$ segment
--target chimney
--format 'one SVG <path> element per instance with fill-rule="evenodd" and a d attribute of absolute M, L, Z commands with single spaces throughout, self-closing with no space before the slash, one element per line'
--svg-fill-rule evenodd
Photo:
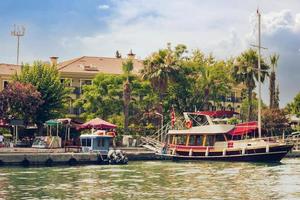
<path fill-rule="evenodd" d="M 115 54 L 115 57 L 118 58 L 122 58 L 122 56 L 118 50 L 117 50 Z"/>
<path fill-rule="evenodd" d="M 127 54 L 129 59 L 135 59 L 135 55 L 137 55 L 132 52 L 132 48 L 128 54 Z"/>
<path fill-rule="evenodd" d="M 57 64 L 58 58 L 60 57 L 51 56 L 53 57 L 50 57 L 51 64 L 52 66 L 56 66 Z"/>

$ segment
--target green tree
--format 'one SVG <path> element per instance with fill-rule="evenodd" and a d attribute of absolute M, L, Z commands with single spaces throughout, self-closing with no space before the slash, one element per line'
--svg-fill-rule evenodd
<path fill-rule="evenodd" d="M 130 74 L 133 69 L 133 61 L 130 59 L 129 59 L 122 63 L 122 66 L 123 72 L 126 77 L 126 79 L 123 84 L 123 95 L 124 113 L 124 127 L 126 133 L 128 131 L 129 119 L 129 106 L 131 98 L 131 84 L 129 78 Z"/>
<path fill-rule="evenodd" d="M 230 80 L 227 71 L 226 67 L 225 62 L 222 61 L 218 62 L 208 62 L 208 60 L 204 66 L 200 66 L 199 71 L 200 71 L 199 80 L 199 87 L 204 91 L 203 110 L 208 110 L 209 100 L 214 100 L 215 103 L 217 100 L 216 96 L 224 96 L 228 93 L 230 88 L 231 88 L 230 84 Z"/>
<path fill-rule="evenodd" d="M 161 49 L 157 52 L 155 52 L 150 56 L 145 59 L 144 64 L 144 68 L 141 73 L 144 80 L 149 80 L 152 86 L 158 93 L 160 104 L 159 112 L 162 113 L 162 106 L 164 98 L 166 94 L 169 83 L 172 82 L 180 70 L 180 62 L 183 55 L 186 51 L 186 47 L 183 45 L 177 45 L 173 51 L 170 44 L 168 44 L 167 48 Z"/>
<path fill-rule="evenodd" d="M 100 73 L 93 80 L 93 85 L 87 85 L 83 87 L 84 92 L 80 98 L 75 102 L 75 106 L 83 108 L 84 112 L 82 113 L 82 117 L 88 119 L 100 117 L 113 123 L 119 126 L 118 130 L 121 135 L 124 131 L 124 129 L 120 127 L 124 127 L 125 118 L 124 113 L 124 93 L 123 86 L 127 79 L 127 77 L 120 75 L 111 75 Z M 128 131 L 131 132 L 142 132 L 141 127 L 147 124 L 147 119 L 144 118 L 144 113 L 148 113 L 152 109 L 154 104 L 157 102 L 157 98 L 153 91 L 149 82 L 147 81 L 143 81 L 137 76 L 132 75 L 128 77 L 130 83 L 130 102 L 128 112 Z"/>
<path fill-rule="evenodd" d="M 37 91 L 41 92 L 41 97 L 44 103 L 40 105 L 36 113 L 36 116 L 34 120 L 38 127 L 39 133 L 41 133 L 43 129 L 43 123 L 49 119 L 56 118 L 62 115 L 64 111 L 64 103 L 67 97 L 70 92 L 70 89 L 66 87 L 60 80 L 60 76 L 56 66 L 51 66 L 47 64 L 40 61 L 35 61 L 31 66 L 28 64 L 22 66 L 22 70 L 20 74 L 16 74 L 13 79 L 20 82 L 25 83 L 29 83 L 36 87 Z"/>
<path fill-rule="evenodd" d="M 275 86 L 276 82 L 276 75 L 275 70 L 277 66 L 279 58 L 279 56 L 278 54 L 274 54 L 270 56 L 271 71 L 270 76 L 269 92 L 270 94 L 270 105 L 269 105 L 271 109 L 274 108 L 278 108 L 276 104 L 276 90 Z"/>
<path fill-rule="evenodd" d="M 292 102 L 287 104 L 286 109 L 289 114 L 294 114 L 298 116 L 299 118 L 300 114 L 300 91 L 294 98 Z"/>
<path fill-rule="evenodd" d="M 255 90 L 256 84 L 255 80 L 256 81 L 261 80 L 259 81 L 264 82 L 266 76 L 268 76 L 268 72 L 269 66 L 265 63 L 263 59 L 261 57 L 261 76 L 262 77 L 258 78 L 258 56 L 256 51 L 252 49 L 248 49 L 235 59 L 234 66 L 233 66 L 231 75 L 232 75 L 233 80 L 234 80 L 238 83 L 243 83 L 246 85 L 247 89 L 247 97 L 249 102 L 249 106 L 248 110 L 247 119 L 249 121 L 253 120 L 253 112 L 252 95 L 254 88 Z"/>
<path fill-rule="evenodd" d="M 114 75 L 99 73 L 93 80 L 93 85 L 83 85 L 83 93 L 80 98 L 75 102 L 75 106 L 78 107 L 83 108 L 84 112 L 82 113 L 82 117 L 86 119 L 91 119 L 97 117 L 103 118 L 104 119 L 108 119 L 109 116 L 113 114 L 120 114 L 123 109 L 123 101 L 122 99 L 123 95 L 123 91 L 122 84 L 124 80 L 124 77 L 118 75 Z"/>

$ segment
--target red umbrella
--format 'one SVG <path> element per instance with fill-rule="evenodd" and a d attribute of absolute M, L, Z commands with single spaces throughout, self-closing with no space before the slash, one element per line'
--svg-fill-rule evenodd
<path fill-rule="evenodd" d="M 116 128 L 117 126 L 104 120 L 99 118 L 94 118 L 96 119 L 93 119 L 83 124 L 78 127 L 79 130 L 86 129 L 92 129 L 90 128 L 99 129 L 109 129 Z"/>

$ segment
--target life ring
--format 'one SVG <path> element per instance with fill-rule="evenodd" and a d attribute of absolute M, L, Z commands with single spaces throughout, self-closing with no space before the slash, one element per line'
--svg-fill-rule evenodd
<path fill-rule="evenodd" d="M 233 141 L 228 141 L 227 144 L 227 148 L 233 148 L 234 146 L 234 145 Z"/>
<path fill-rule="evenodd" d="M 187 128 L 191 128 L 192 126 L 192 121 L 187 121 L 186 120 L 185 125 Z"/>

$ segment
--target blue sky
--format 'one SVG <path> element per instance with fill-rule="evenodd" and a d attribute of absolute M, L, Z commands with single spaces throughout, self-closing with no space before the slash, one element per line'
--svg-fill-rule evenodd
<path fill-rule="evenodd" d="M 21 48 L 20 59 L 24 62 L 31 62 L 35 60 L 48 60 L 50 56 L 58 56 L 60 61 L 84 55 L 97 56 L 113 56 L 117 48 L 124 56 L 132 48 L 139 58 L 144 58 L 160 48 L 165 47 L 166 43 L 170 42 L 174 45 L 181 43 L 186 44 L 189 49 L 199 48 L 206 53 L 213 53 L 217 58 L 224 59 L 237 55 L 254 43 L 256 43 L 256 18 L 255 13 L 258 5 L 262 14 L 262 43 L 269 49 L 262 52 L 265 58 L 275 52 L 280 54 L 278 70 L 278 80 L 280 87 L 280 105 L 282 106 L 291 101 L 300 88 L 300 1 L 294 0 L 279 1 L 273 0 L 201 0 L 119 0 L 4 0 L 0 0 L 0 63 L 15 63 L 16 57 L 16 39 L 10 36 L 10 32 L 13 28 L 13 24 L 24 25 L 26 29 L 26 34 L 21 40 Z M 264 84 L 264 102 L 268 102 L 268 84 Z"/>

